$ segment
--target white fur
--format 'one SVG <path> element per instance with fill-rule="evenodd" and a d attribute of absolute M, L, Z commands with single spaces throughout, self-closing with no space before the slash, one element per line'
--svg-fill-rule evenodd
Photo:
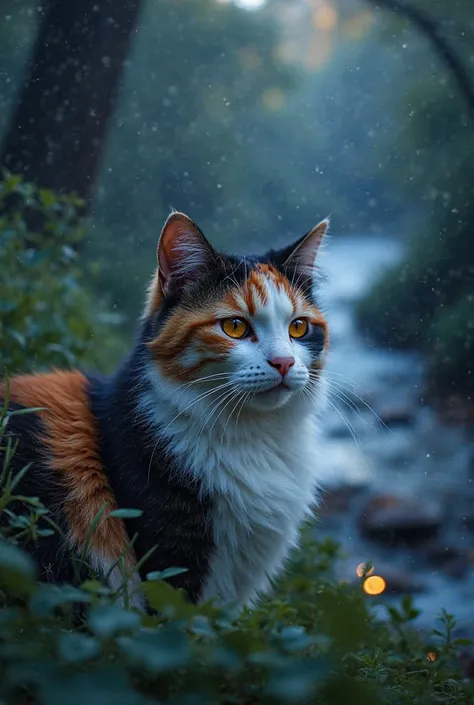
<path fill-rule="evenodd" d="M 88 556 L 90 564 L 94 571 L 105 578 L 108 576 L 108 582 L 111 589 L 116 592 L 123 588 L 127 594 L 127 598 L 130 605 L 141 611 L 144 611 L 145 605 L 144 595 L 139 590 L 140 582 L 140 578 L 138 574 L 131 565 L 127 565 L 124 575 L 118 565 L 112 568 L 116 561 L 112 560 L 104 555 L 93 549 L 89 549 Z M 118 600 L 119 604 L 125 604 L 125 596 L 122 594 Z"/>
<path fill-rule="evenodd" d="M 317 417 L 325 396 L 323 378 L 318 382 L 309 380 L 310 353 L 302 344 L 289 339 L 288 326 L 295 315 L 287 295 L 268 280 L 268 303 L 259 307 L 251 322 L 258 339 L 257 343 L 248 339 L 237 341 L 226 363 L 210 365 L 204 376 L 223 373 L 229 376 L 180 386 L 161 375 L 155 364 L 147 372 L 153 390 L 142 398 L 142 410 L 157 427 L 157 433 L 167 437 L 170 450 L 184 468 L 200 479 L 203 493 L 211 496 L 213 508 L 211 517 L 215 548 L 202 598 L 250 605 L 270 587 L 272 579 L 280 572 L 289 553 L 297 545 L 300 527 L 318 498 Z M 281 381 L 280 373 L 267 363 L 273 356 L 295 356 L 295 363 L 285 380 L 289 388 L 266 392 L 264 402 L 255 392 L 269 390 Z"/>

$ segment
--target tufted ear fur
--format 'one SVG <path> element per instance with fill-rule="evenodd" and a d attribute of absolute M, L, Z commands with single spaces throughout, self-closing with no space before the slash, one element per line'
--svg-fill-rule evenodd
<path fill-rule="evenodd" d="M 312 277 L 315 271 L 315 264 L 320 247 L 325 236 L 329 228 L 329 219 L 327 218 L 315 226 L 312 230 L 291 246 L 285 249 L 283 252 L 279 253 L 283 267 L 293 266 L 303 273 Z"/>
<path fill-rule="evenodd" d="M 166 296 L 174 292 L 189 281 L 194 279 L 216 259 L 216 253 L 208 242 L 199 228 L 188 216 L 179 212 L 173 212 L 168 218 L 162 230 L 157 249 L 158 269 L 158 278 L 161 291 Z"/>

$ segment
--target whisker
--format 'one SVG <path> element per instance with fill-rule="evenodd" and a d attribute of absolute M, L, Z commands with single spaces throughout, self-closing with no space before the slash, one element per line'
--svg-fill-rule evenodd
<path fill-rule="evenodd" d="M 214 374 L 195 379 L 190 382 L 184 383 L 178 386 L 177 389 L 173 389 L 167 396 L 159 400 L 161 404 L 166 402 L 182 390 L 189 387 L 200 382 L 211 380 L 215 381 L 220 380 L 224 380 L 231 377 L 231 373 L 214 373 Z M 136 412 L 134 419 L 134 424 L 139 417 L 147 412 L 147 410 L 139 407 Z M 179 401 L 178 397 L 175 401 Z"/>
<path fill-rule="evenodd" d="M 241 413 L 248 398 L 254 394 L 253 390 L 249 390 L 246 395 L 244 395 L 241 406 L 240 407 L 237 414 L 235 425 L 235 429 L 237 430 L 237 426 Z"/>
<path fill-rule="evenodd" d="M 225 388 L 230 386 L 234 383 L 230 382 L 226 382 L 226 383 L 210 390 L 207 390 L 199 395 L 192 401 L 185 406 L 167 425 L 162 431 L 162 435 L 176 419 L 183 414 L 190 408 L 200 401 L 206 398 L 212 394 L 221 391 Z"/>
<path fill-rule="evenodd" d="M 348 429 L 359 451 L 361 450 L 358 440 L 353 427 L 344 416 L 339 409 L 332 401 L 328 399 L 328 403 L 331 407 L 341 418 Z"/>
<path fill-rule="evenodd" d="M 232 415 L 244 397 L 245 397 L 246 393 L 247 392 L 239 392 L 239 393 L 237 397 L 237 401 L 236 403 L 229 414 L 223 429 L 221 437 L 221 443 L 223 442 L 226 430 Z"/>
<path fill-rule="evenodd" d="M 211 390 L 207 390 L 207 391 L 201 394 L 189 404 L 174 417 L 163 429 L 159 429 L 159 437 L 153 449 L 152 454 L 150 460 L 148 472 L 148 482 L 150 476 L 153 459 L 157 448 L 160 442 L 163 438 L 166 431 L 177 419 L 180 416 L 188 410 L 191 407 L 203 399 L 206 398 L 214 393 L 222 392 L 223 388 L 232 385 L 232 381 Z"/>
<path fill-rule="evenodd" d="M 345 389 L 355 396 L 354 397 L 360 401 L 375 418 L 380 425 L 387 431 L 392 431 L 371 406 L 363 397 L 354 391 L 354 388 L 350 389 Z M 336 375 L 349 381 L 353 386 L 357 386 L 350 379 L 339 373 L 335 373 L 331 371 L 325 370 L 324 374 L 332 376 L 332 375 Z M 333 384 L 337 384 L 339 385 L 343 383 L 342 381 L 334 380 L 328 380 Z"/>
<path fill-rule="evenodd" d="M 218 420 L 227 407 L 235 398 L 239 396 L 241 392 L 238 392 L 240 391 L 234 389 L 234 392 L 230 399 L 229 399 L 220 411 L 209 430 L 210 434 L 212 430 L 216 424 Z"/>
<path fill-rule="evenodd" d="M 341 418 L 348 429 L 358 449 L 360 450 L 360 445 L 355 431 L 352 425 L 345 417 L 340 410 L 328 397 L 327 401 L 329 405 Z M 303 391 L 310 395 L 311 400 L 315 399 L 317 395 L 317 388 L 311 389 L 303 388 L 302 392 Z"/>
<path fill-rule="evenodd" d="M 217 401 L 218 402 L 212 408 L 210 412 L 206 417 L 202 425 L 197 439 L 195 444 L 196 448 L 194 458 L 195 460 L 199 447 L 199 443 L 204 430 L 207 424 L 210 420 L 212 416 L 217 410 L 222 403 L 223 405 L 230 396 L 230 403 L 235 396 L 235 389 L 232 389 L 229 393 L 228 389 Z M 213 426 L 212 426 L 208 433 L 212 430 Z M 224 410 L 227 405 L 225 403 Z M 214 421 L 214 425 L 216 421 Z"/>
<path fill-rule="evenodd" d="M 360 410 L 352 399 L 342 390 L 334 384 L 334 381 L 330 381 L 328 387 L 329 391 L 335 395 L 351 412 L 358 416 L 361 420 L 365 422 Z"/>

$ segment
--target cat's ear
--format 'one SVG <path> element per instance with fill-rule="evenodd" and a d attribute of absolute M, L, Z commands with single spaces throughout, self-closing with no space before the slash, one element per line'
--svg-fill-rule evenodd
<path fill-rule="evenodd" d="M 161 233 L 157 249 L 158 271 L 158 280 L 161 291 L 165 296 L 178 289 L 189 281 L 198 277 L 215 259 L 215 252 L 197 225 L 185 214 L 178 212 L 173 212 L 166 221 Z"/>
<path fill-rule="evenodd" d="M 296 268 L 300 271 L 312 277 L 315 270 L 315 264 L 320 247 L 328 231 L 330 223 L 329 217 L 314 226 L 312 230 L 291 246 L 280 253 L 280 261 L 282 267 L 292 266 Z"/>

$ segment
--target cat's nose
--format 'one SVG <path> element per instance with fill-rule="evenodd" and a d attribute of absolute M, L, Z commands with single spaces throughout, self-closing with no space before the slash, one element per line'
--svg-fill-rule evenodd
<path fill-rule="evenodd" d="M 295 363 L 295 359 L 292 355 L 287 357 L 275 357 L 268 360 L 269 365 L 278 370 L 283 378 L 285 377 L 291 368 Z"/>

